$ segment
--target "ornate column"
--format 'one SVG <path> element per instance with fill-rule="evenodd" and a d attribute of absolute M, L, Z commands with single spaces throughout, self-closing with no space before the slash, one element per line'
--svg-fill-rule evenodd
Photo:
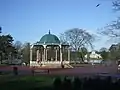
<path fill-rule="evenodd" d="M 41 54 L 39 49 L 39 61 L 41 61 Z"/>
<path fill-rule="evenodd" d="M 47 60 L 47 47 L 45 51 L 46 51 L 46 62 Z"/>
<path fill-rule="evenodd" d="M 70 48 L 68 48 L 68 61 L 70 61 Z"/>
<path fill-rule="evenodd" d="M 60 62 L 62 62 L 62 45 L 59 45 L 60 49 Z"/>
<path fill-rule="evenodd" d="M 30 48 L 30 61 L 32 61 L 32 54 L 33 44 Z"/>
<path fill-rule="evenodd" d="M 36 61 L 39 62 L 39 50 L 37 50 L 37 54 Z"/>
<path fill-rule="evenodd" d="M 56 49 L 56 62 L 57 60 L 57 47 Z"/>
<path fill-rule="evenodd" d="M 44 50 L 43 59 L 44 57 L 43 61 L 47 60 L 46 59 L 46 45 L 43 45 L 44 49 Z"/>
<path fill-rule="evenodd" d="M 44 52 L 42 52 L 42 63 L 44 60 Z"/>

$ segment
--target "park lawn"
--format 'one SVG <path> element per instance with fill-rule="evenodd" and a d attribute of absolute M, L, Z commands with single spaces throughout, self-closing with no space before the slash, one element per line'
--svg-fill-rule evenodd
<path fill-rule="evenodd" d="M 11 77 L 7 78 L 7 80 L 3 79 L 0 79 L 0 90 L 33 90 L 37 89 L 42 90 L 49 90 L 47 89 L 51 90 L 51 85 L 52 87 L 53 79 L 56 77 L 50 76 L 16 76 L 18 77 L 13 77 L 15 78 Z"/>

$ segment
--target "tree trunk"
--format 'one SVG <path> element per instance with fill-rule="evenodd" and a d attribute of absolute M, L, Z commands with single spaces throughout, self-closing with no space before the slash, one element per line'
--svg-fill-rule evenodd
<path fill-rule="evenodd" d="M 0 54 L 0 64 L 2 64 L 2 56 Z"/>
<path fill-rule="evenodd" d="M 2 65 L 2 53 L 0 53 L 0 62 Z"/>
<path fill-rule="evenodd" d="M 84 57 L 81 51 L 81 59 L 83 63 L 84 61 Z"/>

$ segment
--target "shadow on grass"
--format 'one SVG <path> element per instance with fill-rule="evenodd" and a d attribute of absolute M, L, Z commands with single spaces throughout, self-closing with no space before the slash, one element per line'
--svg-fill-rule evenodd
<path fill-rule="evenodd" d="M 47 86 L 42 86 L 40 83 L 39 86 L 38 86 L 37 82 L 32 82 L 18 81 L 14 81 L 10 82 L 7 82 L 0 85 L 1 86 L 0 89 L 3 90 L 36 90 L 34 89 L 41 90 L 49 90 L 47 89 L 51 90 L 51 87 Z"/>
<path fill-rule="evenodd" d="M 27 76 L 21 77 L 17 76 L 19 77 L 8 78 L 10 79 L 8 80 L 3 82 L 1 79 L 0 84 L 0 90 L 120 90 L 120 80 L 117 80 L 113 82 L 112 78 L 110 77 L 105 77 L 104 79 L 100 77 L 97 77 L 99 76 L 93 78 L 89 77 L 84 78 L 76 77 L 69 77 L 63 76 L 65 77 L 60 76 L 62 77 L 46 76 Z"/>
<path fill-rule="evenodd" d="M 52 79 L 45 77 L 47 78 L 43 77 L 23 77 L 21 78 L 17 78 L 9 81 L 9 80 L 4 82 L 0 81 L 0 90 L 52 90 L 52 87 L 50 87 L 51 85 L 50 86 L 51 82 L 50 80 L 52 80 Z"/>

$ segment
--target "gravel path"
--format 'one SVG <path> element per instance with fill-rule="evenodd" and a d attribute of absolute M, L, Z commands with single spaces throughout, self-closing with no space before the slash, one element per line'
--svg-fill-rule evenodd
<path fill-rule="evenodd" d="M 108 73 L 109 74 L 113 74 L 117 73 L 117 67 L 115 66 L 108 66 L 110 67 L 102 66 L 97 66 L 93 67 L 85 67 L 71 68 L 64 68 L 66 69 L 58 68 L 52 68 L 50 69 L 50 68 L 47 68 L 48 71 L 48 69 L 50 70 L 50 72 L 49 74 L 52 75 L 72 75 L 87 74 L 98 74 L 99 73 L 104 74 L 102 73 L 107 74 Z M 27 74 L 27 75 L 31 74 L 31 70 L 33 69 L 27 66 L 17 66 L 18 68 L 19 74 L 22 75 L 23 74 Z M 0 66 L 0 71 L 7 72 L 12 72 L 13 70 L 13 66 Z M 37 68 L 37 70 L 46 70 L 47 69 L 46 68 Z M 38 74 L 40 74 L 39 72 Z"/>

